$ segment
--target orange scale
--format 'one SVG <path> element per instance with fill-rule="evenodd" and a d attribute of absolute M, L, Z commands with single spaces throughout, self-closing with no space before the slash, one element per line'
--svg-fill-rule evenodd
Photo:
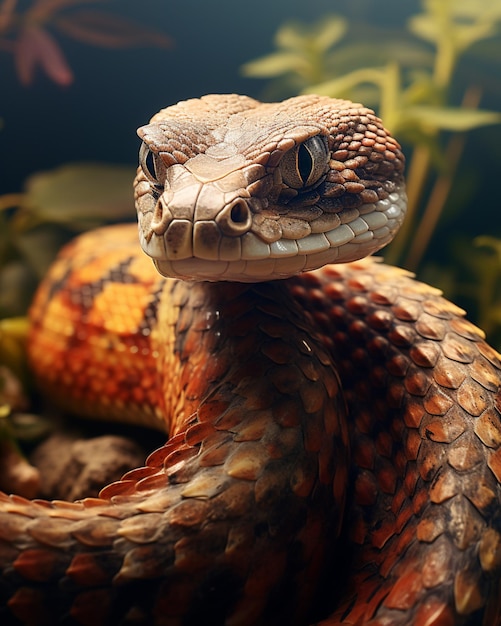
<path fill-rule="evenodd" d="M 396 318 L 402 321 L 415 322 L 418 318 L 421 310 L 418 304 L 407 300 L 403 299 L 397 299 L 396 304 L 391 308 Z"/>
<path fill-rule="evenodd" d="M 423 583 L 426 588 L 431 588 L 436 587 L 449 579 L 452 569 L 453 552 L 448 541 L 438 540 L 426 552 L 421 569 L 423 578 Z"/>
<path fill-rule="evenodd" d="M 423 418 L 425 414 L 425 411 L 421 402 L 417 401 L 410 397 L 405 410 L 404 417 L 404 421 L 407 427 L 415 429 L 419 427 Z"/>
<path fill-rule="evenodd" d="M 65 573 L 72 581 L 78 585 L 91 587 L 108 583 L 111 575 L 100 567 L 94 555 L 85 553 L 79 553 L 74 556 L 69 567 L 67 568 Z"/>
<path fill-rule="evenodd" d="M 477 417 L 489 407 L 489 396 L 485 389 L 480 385 L 472 381 L 465 381 L 458 390 L 457 399 L 461 407 L 471 415 Z"/>
<path fill-rule="evenodd" d="M 25 578 L 32 581 L 41 582 L 45 582 L 52 578 L 57 571 L 61 560 L 61 554 L 53 550 L 43 549 L 27 549 L 22 551 L 13 563 L 14 569 Z"/>
<path fill-rule="evenodd" d="M 401 508 L 405 503 L 408 496 L 404 489 L 399 489 L 395 494 L 392 500 L 391 505 L 391 509 L 392 513 L 396 516 L 399 512 Z"/>
<path fill-rule="evenodd" d="M 415 626 L 455 626 L 456 620 L 451 608 L 437 598 L 432 598 L 425 601 L 418 607 L 414 621 Z"/>
<path fill-rule="evenodd" d="M 365 471 L 358 474 L 355 484 L 355 493 L 354 498 L 356 503 L 360 506 L 371 506 L 377 501 L 378 489 L 374 475 L 369 472 Z"/>
<path fill-rule="evenodd" d="M 131 308 L 130 302 L 147 302 L 150 291 L 148 285 L 110 283 L 94 298 L 94 305 L 88 316 L 88 323 L 101 327 L 107 331 L 117 333 L 117 325 L 121 334 L 136 332 L 144 318 L 144 308 L 136 306 Z"/>
<path fill-rule="evenodd" d="M 422 439 L 419 433 L 415 430 L 411 430 L 408 434 L 405 447 L 406 454 L 408 459 L 413 461 L 417 459 L 422 443 Z"/>
<path fill-rule="evenodd" d="M 385 599 L 383 603 L 387 608 L 401 610 L 409 610 L 416 604 L 423 590 L 423 585 L 420 571 L 409 571 L 403 575 L 396 581 L 387 597 Z"/>
<path fill-rule="evenodd" d="M 19 587 L 8 601 L 8 607 L 21 623 L 29 624 L 33 623 L 34 616 L 37 616 L 38 623 L 50 623 L 50 617 L 47 613 L 46 598 L 46 593 L 40 589 L 34 589 L 26 587 Z"/>
<path fill-rule="evenodd" d="M 380 432 L 377 436 L 376 441 L 376 449 L 379 454 L 388 458 L 392 457 L 391 456 L 393 445 L 393 439 L 389 433 L 384 432 Z"/>
<path fill-rule="evenodd" d="M 388 516 L 386 520 L 382 523 L 380 527 L 372 533 L 372 545 L 376 547 L 380 551 L 390 539 L 391 540 L 395 535 L 396 530 L 395 527 L 395 522 L 392 516 Z"/>
<path fill-rule="evenodd" d="M 137 386 L 130 391 L 130 398 L 131 396 L 133 402 L 139 405 L 143 404 L 145 403 L 145 399 L 146 397 L 144 391 L 141 387 Z M 111 387 L 112 390 L 116 389 L 116 387 Z M 111 391 L 111 395 L 113 395 L 113 391 Z"/>
<path fill-rule="evenodd" d="M 86 262 L 71 276 L 71 280 L 77 285 L 82 285 L 101 281 L 110 268 L 118 266 L 124 261 L 124 253 L 123 249 L 109 251 L 104 257 L 97 257 L 88 262 L 89 254 L 87 251 L 82 255 Z"/>
<path fill-rule="evenodd" d="M 382 492 L 391 495 L 395 494 L 397 478 L 396 473 L 394 469 L 390 464 L 384 463 L 382 467 L 377 472 L 377 480 Z"/>
<path fill-rule="evenodd" d="M 128 273 L 144 284 L 148 283 L 153 284 L 166 280 L 159 276 L 158 272 L 151 260 L 148 256 L 135 253 L 133 259 L 128 268 Z"/>
<path fill-rule="evenodd" d="M 414 493 L 417 482 L 420 476 L 415 464 L 414 463 L 411 465 L 409 465 L 405 475 L 404 481 L 404 485 L 405 491 L 407 495 L 412 496 Z"/>
<path fill-rule="evenodd" d="M 395 525 L 397 533 L 401 533 L 405 526 L 413 516 L 413 512 L 411 506 L 407 507 L 403 507 L 400 511 L 396 519 Z M 415 535 L 415 530 L 413 525 L 406 529 L 404 533 L 401 537 L 399 541 L 399 546 L 401 546 L 402 550 L 411 542 Z M 408 536 L 405 539 L 404 535 Z"/>
<path fill-rule="evenodd" d="M 371 598 L 367 605 L 365 616 L 368 618 L 373 617 L 382 602 L 389 592 L 388 586 L 382 586 Z M 386 626 L 377 619 L 370 622 L 371 626 Z"/>

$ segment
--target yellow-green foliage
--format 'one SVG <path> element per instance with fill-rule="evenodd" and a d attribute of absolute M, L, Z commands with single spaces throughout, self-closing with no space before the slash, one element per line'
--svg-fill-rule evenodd
<path fill-rule="evenodd" d="M 311 26 L 288 21 L 277 32 L 275 38 L 276 51 L 244 65 L 242 69 L 245 76 L 271 79 L 264 97 L 275 98 L 302 93 L 315 93 L 354 100 L 375 108 L 391 131 L 403 144 L 408 157 L 407 184 L 409 202 L 407 219 L 401 232 L 385 254 L 386 260 L 419 272 L 424 277 L 447 288 L 450 296 L 465 295 L 474 303 L 478 320 L 501 342 L 501 307 L 496 294 L 501 283 L 501 256 L 489 254 L 461 238 L 461 252 L 450 261 L 461 271 L 454 271 L 449 267 L 427 266 L 425 253 L 441 219 L 447 213 L 451 221 L 456 207 L 451 207 L 452 190 L 461 182 L 461 163 L 467 131 L 501 122 L 501 112 L 479 109 L 483 89 L 475 83 L 463 86 L 458 98 L 456 83 L 460 61 L 474 52 L 476 61 L 482 60 L 479 44 L 485 44 L 484 56 L 492 56 L 486 44 L 492 41 L 494 50 L 501 46 L 501 0 L 483 0 L 480 4 L 467 0 L 421 0 L 422 11 L 408 18 L 405 24 L 393 29 L 362 23 L 352 24 L 339 15 L 326 16 Z M 499 252 L 501 243 L 491 236 L 490 246 Z M 480 278 L 489 264 L 489 282 Z M 465 262 L 469 265 L 467 273 L 463 272 Z M 501 221 L 498 217 L 498 232 L 501 231 Z"/>

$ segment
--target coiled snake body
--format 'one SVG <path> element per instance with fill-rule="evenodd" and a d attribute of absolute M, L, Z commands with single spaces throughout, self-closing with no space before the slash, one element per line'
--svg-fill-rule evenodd
<path fill-rule="evenodd" d="M 67 408 L 93 416 L 165 424 L 170 439 L 140 467 L 104 489 L 100 497 L 75 503 L 32 501 L 3 494 L 0 499 L 0 624 L 225 624 L 230 626 L 322 623 L 381 626 L 499 625 L 499 589 L 501 558 L 501 425 L 497 403 L 501 369 L 498 355 L 456 307 L 406 273 L 366 257 L 391 240 L 404 214 L 403 156 L 372 111 L 349 102 L 309 96 L 266 105 L 242 96 L 210 96 L 164 109 L 138 132 L 144 141 L 135 189 L 141 244 L 161 274 L 137 248 L 135 226 L 114 226 L 84 235 L 66 247 L 36 296 L 31 315 L 30 358 L 41 385 Z"/>

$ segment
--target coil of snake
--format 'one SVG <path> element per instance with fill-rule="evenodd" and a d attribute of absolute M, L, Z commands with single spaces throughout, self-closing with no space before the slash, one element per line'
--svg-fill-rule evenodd
<path fill-rule="evenodd" d="M 240 95 L 213 95 L 167 107 L 138 132 L 143 141 L 135 187 L 141 246 L 157 267 L 136 245 L 136 226 L 118 225 L 83 235 L 65 248 L 38 292 L 31 311 L 30 359 L 41 385 L 68 409 L 94 416 L 165 425 L 170 437 L 145 463 L 102 491 L 101 496 L 76 503 L 33 501 L 3 494 L 0 498 L 0 623 L 36 625 L 259 625 L 444 626 L 500 624 L 501 510 L 501 423 L 497 406 L 501 367 L 499 357 L 457 308 L 407 273 L 367 257 L 391 240 L 405 215 L 404 160 L 399 146 L 372 111 L 350 102 L 306 95 L 280 103 L 264 104 Z"/>

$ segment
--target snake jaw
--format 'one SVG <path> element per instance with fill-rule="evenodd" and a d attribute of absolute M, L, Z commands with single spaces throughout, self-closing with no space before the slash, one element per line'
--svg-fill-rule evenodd
<path fill-rule="evenodd" d="M 406 205 L 403 177 L 403 158 L 398 145 L 388 134 L 372 111 L 348 102 L 313 96 L 294 98 L 279 104 L 253 104 L 201 130 L 203 122 L 195 118 L 191 101 L 165 109 L 155 116 L 151 123 L 137 131 L 143 140 L 140 174 L 136 190 L 141 245 L 162 275 L 191 280 L 224 280 L 246 282 L 283 278 L 327 264 L 353 261 L 376 252 L 391 240 L 403 221 Z M 202 101 L 218 110 L 225 107 L 232 97 L 212 96 Z M 194 127 L 198 143 L 193 142 Z"/>

